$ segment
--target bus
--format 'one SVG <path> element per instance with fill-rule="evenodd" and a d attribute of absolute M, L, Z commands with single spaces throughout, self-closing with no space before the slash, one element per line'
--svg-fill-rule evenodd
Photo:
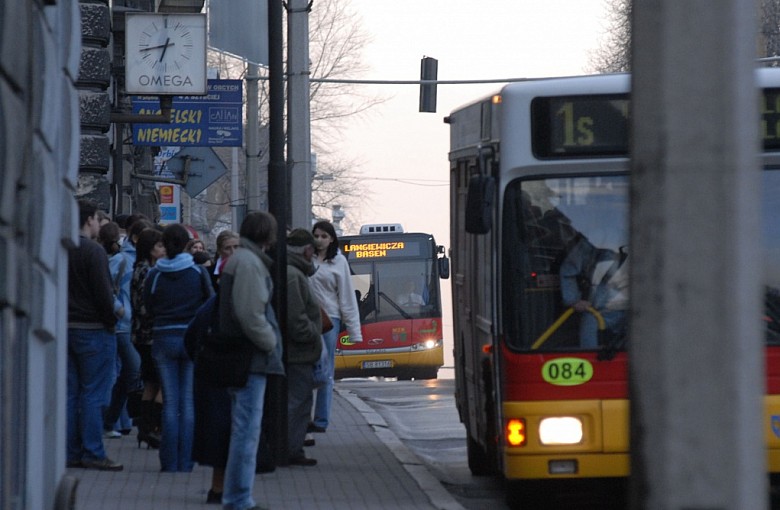
<path fill-rule="evenodd" d="M 630 470 L 627 336 L 629 244 L 629 179 L 628 136 L 630 105 L 630 75 L 615 74 L 531 80 L 509 84 L 496 93 L 454 110 L 445 120 L 450 131 L 451 240 L 455 390 L 458 413 L 466 429 L 468 464 L 473 475 L 500 475 L 510 482 L 509 487 L 539 490 L 578 479 L 624 481 Z M 762 131 L 764 137 L 762 203 L 764 261 L 780 261 L 780 136 L 780 69 L 760 69 L 756 73 L 763 92 Z M 770 473 L 780 473 L 780 398 L 780 271 L 766 264 L 765 300 L 767 392 L 765 429 Z"/>
<path fill-rule="evenodd" d="M 433 235 L 422 233 L 405 233 L 401 224 L 374 224 L 361 226 L 360 235 L 340 237 L 340 248 L 349 263 L 359 309 L 363 342 L 355 344 L 349 341 L 349 336 L 345 331 L 339 335 L 335 356 L 335 378 L 381 376 L 402 379 L 436 379 L 439 369 L 443 364 L 443 330 L 440 279 L 449 277 L 449 260 L 444 254 L 444 247 L 436 244 Z"/>

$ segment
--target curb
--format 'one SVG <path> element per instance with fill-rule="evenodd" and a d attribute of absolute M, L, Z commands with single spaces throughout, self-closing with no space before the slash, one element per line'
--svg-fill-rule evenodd
<path fill-rule="evenodd" d="M 392 453 L 416 482 L 429 499 L 432 505 L 439 510 L 466 510 L 442 485 L 438 479 L 430 473 L 424 463 L 420 461 L 416 454 L 405 445 L 388 426 L 384 418 L 350 390 L 336 388 L 339 395 L 357 410 L 372 428 L 379 439 Z"/>

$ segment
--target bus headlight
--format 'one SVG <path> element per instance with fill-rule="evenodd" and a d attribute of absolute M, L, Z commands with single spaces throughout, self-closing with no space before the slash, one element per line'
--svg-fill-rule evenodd
<path fill-rule="evenodd" d="M 430 339 L 422 342 L 411 345 L 411 350 L 414 351 L 431 350 L 442 344 L 442 340 Z"/>
<path fill-rule="evenodd" d="M 539 430 L 539 435 L 541 444 L 546 445 L 566 445 L 577 444 L 581 442 L 583 437 L 583 429 L 581 419 L 573 417 L 557 417 L 553 418 L 545 418 L 540 421 Z"/>

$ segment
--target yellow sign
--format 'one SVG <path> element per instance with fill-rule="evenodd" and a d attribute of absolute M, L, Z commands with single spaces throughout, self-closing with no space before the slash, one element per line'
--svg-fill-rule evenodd
<path fill-rule="evenodd" d="M 346 254 L 352 253 L 355 258 L 374 258 L 387 256 L 387 252 L 390 251 L 402 250 L 406 247 L 404 242 L 382 242 L 380 243 L 362 243 L 348 244 L 344 245 L 343 250 Z"/>

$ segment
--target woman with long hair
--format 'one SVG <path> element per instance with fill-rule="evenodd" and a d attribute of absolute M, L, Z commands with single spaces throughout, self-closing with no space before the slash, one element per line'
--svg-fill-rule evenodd
<path fill-rule="evenodd" d="M 141 358 L 141 378 L 144 388 L 140 404 L 140 414 L 137 425 L 138 429 L 138 444 L 145 442 L 149 448 L 158 448 L 160 441 L 160 421 L 162 406 L 162 397 L 157 369 L 151 355 L 152 343 L 151 320 L 143 301 L 143 284 L 148 272 L 165 253 L 161 231 L 153 227 L 143 229 L 138 235 L 136 242 L 136 259 L 133 269 L 131 284 L 132 323 L 131 328 L 132 340 Z"/>
<path fill-rule="evenodd" d="M 217 258 L 214 264 L 214 269 L 211 274 L 213 284 L 216 288 L 222 270 L 227 260 L 235 251 L 239 245 L 239 236 L 236 232 L 229 230 L 224 230 L 218 234 L 216 242 L 216 254 Z"/>
<path fill-rule="evenodd" d="M 315 293 L 323 309 L 334 327 L 322 336 L 329 355 L 331 372 L 328 383 L 317 390 L 313 421 L 309 427 L 308 432 L 325 432 L 328 426 L 332 403 L 334 364 L 336 341 L 345 324 L 351 342 L 359 344 L 362 340 L 358 306 L 350 275 L 350 271 L 347 259 L 340 252 L 338 238 L 333 225 L 327 221 L 318 221 L 311 230 L 316 242 L 316 255 L 313 260 L 317 269 L 310 279 Z"/>

